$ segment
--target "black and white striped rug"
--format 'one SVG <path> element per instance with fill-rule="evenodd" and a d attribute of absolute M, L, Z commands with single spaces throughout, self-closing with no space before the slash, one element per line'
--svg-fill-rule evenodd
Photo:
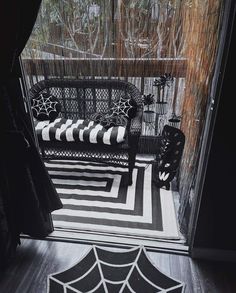
<path fill-rule="evenodd" d="M 53 221 L 55 229 L 71 229 L 75 231 L 86 231 L 104 233 L 110 233 L 114 235 L 125 235 L 143 237 L 173 239 L 179 239 L 179 235 L 172 193 L 171 191 L 156 188 L 155 184 L 152 184 L 152 166 L 148 161 L 137 160 L 133 174 L 133 185 L 128 187 L 125 183 L 127 175 L 127 169 L 115 166 L 109 166 L 105 164 L 88 162 L 65 160 L 49 160 L 45 164 L 63 204 L 63 209 L 53 212 Z"/>

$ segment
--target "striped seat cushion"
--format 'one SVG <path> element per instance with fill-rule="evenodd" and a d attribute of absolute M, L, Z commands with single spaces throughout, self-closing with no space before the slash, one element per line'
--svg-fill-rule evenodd
<path fill-rule="evenodd" d="M 57 141 L 78 142 L 82 142 L 98 144 L 112 145 L 124 142 L 126 137 L 126 128 L 123 126 L 116 126 L 105 129 L 102 125 L 97 123 L 93 121 L 83 120 L 76 120 L 61 118 L 57 118 L 54 122 L 46 121 L 35 121 L 35 129 L 39 140 L 44 141 Z"/>

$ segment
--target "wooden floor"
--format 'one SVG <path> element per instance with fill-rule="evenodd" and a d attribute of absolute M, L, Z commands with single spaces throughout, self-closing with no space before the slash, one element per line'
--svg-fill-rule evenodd
<path fill-rule="evenodd" d="M 9 268 L 5 273 L 0 276 L 0 293 L 46 293 L 46 282 L 48 274 L 64 270 L 77 262 L 80 257 L 85 253 L 89 246 L 80 244 L 38 240 L 22 239 L 22 245 L 18 247 L 17 254 Z M 236 292 L 236 265 L 192 260 L 188 257 L 184 256 L 150 252 L 149 255 L 159 269 L 168 275 L 186 283 L 186 293 L 196 293 L 200 292 L 219 293 L 232 293 Z"/>

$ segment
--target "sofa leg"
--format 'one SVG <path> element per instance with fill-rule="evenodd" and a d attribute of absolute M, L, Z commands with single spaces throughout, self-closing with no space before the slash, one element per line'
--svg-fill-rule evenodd
<path fill-rule="evenodd" d="M 132 185 L 133 181 L 132 183 L 132 179 L 133 169 L 131 170 L 129 170 L 128 179 L 128 184 L 129 186 Z"/>
<path fill-rule="evenodd" d="M 42 159 L 45 159 L 46 157 L 45 151 L 44 147 L 41 147 L 41 155 Z"/>
<path fill-rule="evenodd" d="M 128 181 L 128 185 L 132 185 L 133 181 L 132 183 L 132 177 L 133 171 L 135 164 L 136 153 L 134 151 L 133 153 L 129 153 L 129 168 Z"/>

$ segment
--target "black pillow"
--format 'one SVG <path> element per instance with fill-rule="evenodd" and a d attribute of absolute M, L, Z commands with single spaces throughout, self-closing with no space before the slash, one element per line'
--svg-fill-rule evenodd
<path fill-rule="evenodd" d="M 121 98 L 113 102 L 113 106 L 111 108 L 111 112 L 113 116 L 124 116 L 130 119 L 135 117 L 137 110 L 137 103 L 132 99 L 131 98 L 129 99 L 121 97 Z"/>
<path fill-rule="evenodd" d="M 58 99 L 54 96 L 46 93 L 43 93 L 36 97 L 37 98 L 32 98 L 31 101 L 31 107 L 34 118 L 40 121 L 48 120 L 53 121 L 57 118 L 61 110 L 61 105 Z"/>
<path fill-rule="evenodd" d="M 122 126 L 126 127 L 128 122 L 128 119 L 132 119 L 136 115 L 137 109 L 137 103 L 132 99 L 127 99 L 122 97 L 115 101 L 114 101 L 112 106 L 110 110 L 106 113 L 95 113 L 90 116 L 90 120 L 92 120 L 100 124 L 105 128 L 107 129 L 111 127 L 118 126 Z"/>
<path fill-rule="evenodd" d="M 101 124 L 104 128 L 109 129 L 107 128 L 118 126 L 122 126 L 126 127 L 127 123 L 127 118 L 122 115 L 119 116 L 117 115 L 97 113 L 95 113 L 90 116 L 90 120 L 96 121 L 94 122 L 97 123 Z"/>

